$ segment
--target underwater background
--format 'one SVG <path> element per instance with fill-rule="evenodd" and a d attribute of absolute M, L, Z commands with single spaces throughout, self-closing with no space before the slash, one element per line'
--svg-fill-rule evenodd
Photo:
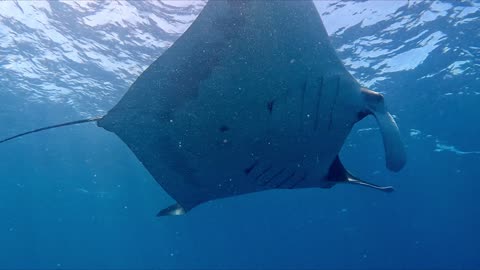
<path fill-rule="evenodd" d="M 381 137 L 372 118 L 367 118 L 355 126 L 341 151 L 341 158 L 348 169 L 367 180 L 396 187 L 396 191 L 388 194 L 351 185 L 338 185 L 331 189 L 318 189 L 262 192 L 202 204 L 184 216 L 157 218 L 155 213 L 171 204 L 171 200 L 118 137 L 92 124 L 68 127 L 36 134 L 0 145 L 0 269 L 227 269 L 480 269 L 480 120 L 480 1 L 317 1 L 316 5 L 339 56 L 353 75 L 367 87 L 385 94 L 389 109 L 395 116 L 408 152 L 408 165 L 398 174 L 385 170 Z M 122 96 L 136 77 L 183 33 L 205 5 L 204 1 L 0 1 L 0 137 L 6 137 L 38 127 L 105 114 Z"/>

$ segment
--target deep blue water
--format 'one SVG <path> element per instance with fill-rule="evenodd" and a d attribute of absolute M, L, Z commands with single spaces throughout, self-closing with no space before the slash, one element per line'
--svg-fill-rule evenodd
<path fill-rule="evenodd" d="M 173 203 L 125 145 L 113 134 L 89 124 L 48 131 L 0 145 L 0 212 L 0 269 L 65 268 L 98 269 L 102 268 L 141 269 L 151 268 L 254 269 L 478 269 L 480 265 L 480 200 L 478 196 L 480 168 L 480 33 L 480 5 L 478 1 L 448 1 L 438 2 L 416 1 L 373 1 L 352 3 L 321 2 L 317 5 L 339 55 L 351 72 L 366 85 L 385 94 L 389 108 L 396 116 L 408 153 L 408 164 L 400 173 L 391 173 L 385 169 L 381 138 L 373 119 L 367 119 L 356 125 L 340 154 L 347 168 L 366 179 L 396 187 L 395 193 L 386 194 L 353 186 L 339 185 L 329 190 L 270 191 L 206 203 L 180 217 L 156 218 L 155 213 Z M 34 128 L 104 113 L 122 96 L 131 82 L 175 40 L 200 11 L 203 4 L 162 5 L 145 2 L 101 2 L 86 4 L 82 7 L 59 2 L 13 2 L 0 2 L 0 138 Z M 166 24 L 161 27 L 150 18 L 164 18 Z M 98 18 L 111 18 L 105 22 Z"/>

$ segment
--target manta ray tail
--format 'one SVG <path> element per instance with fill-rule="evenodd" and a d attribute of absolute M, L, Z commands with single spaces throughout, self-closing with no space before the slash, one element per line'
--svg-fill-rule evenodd
<path fill-rule="evenodd" d="M 345 169 L 338 156 L 337 156 L 335 160 L 331 166 L 327 178 L 327 183 L 324 187 L 328 188 L 338 183 L 344 183 L 360 185 L 378 190 L 385 192 L 390 192 L 394 191 L 394 188 L 390 186 L 379 186 L 360 179 L 354 176 Z"/>
<path fill-rule="evenodd" d="M 79 124 L 91 122 L 95 122 L 101 119 L 102 119 L 103 116 L 99 117 L 96 117 L 80 120 L 63 123 L 45 127 L 33 130 L 19 134 L 0 140 L 0 143 L 2 143 L 21 137 L 26 135 L 43 131 L 56 128 L 61 127 Z"/>

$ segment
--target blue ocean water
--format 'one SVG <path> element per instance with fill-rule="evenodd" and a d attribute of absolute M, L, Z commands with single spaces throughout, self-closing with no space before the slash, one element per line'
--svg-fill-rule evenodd
<path fill-rule="evenodd" d="M 348 185 L 339 185 L 329 190 L 270 191 L 206 203 L 179 217 L 157 218 L 155 213 L 173 203 L 126 146 L 114 135 L 91 124 L 63 128 L 40 133 L 0 145 L 0 209 L 3 215 L 0 225 L 0 269 L 195 269 L 477 269 L 480 265 L 480 201 L 477 197 L 480 154 L 479 125 L 480 108 L 480 2 L 476 1 L 320 1 L 316 4 L 338 54 L 352 74 L 366 86 L 385 94 L 390 111 L 394 113 L 408 151 L 408 164 L 400 173 L 391 173 L 385 169 L 381 137 L 372 118 L 356 125 L 340 154 L 347 168 L 366 179 L 396 187 L 396 192 L 387 194 Z M 103 114 L 116 103 L 139 74 L 179 37 L 205 5 L 205 1 L 79 1 L 7 1 L 0 4 L 0 138 L 43 126 Z"/>

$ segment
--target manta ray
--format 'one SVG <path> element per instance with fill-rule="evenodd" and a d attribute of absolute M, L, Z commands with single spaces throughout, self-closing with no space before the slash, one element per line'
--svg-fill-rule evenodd
<path fill-rule="evenodd" d="M 396 123 L 387 110 L 382 95 L 363 87 L 345 68 L 332 46 L 319 14 L 312 1 L 287 1 L 211 0 L 183 35 L 139 76 L 119 102 L 104 116 L 60 124 L 27 132 L 5 139 L 0 143 L 31 133 L 62 126 L 91 122 L 117 135 L 131 150 L 153 177 L 177 203 L 160 211 L 157 215 L 180 215 L 205 202 L 255 192 L 277 189 L 329 188 L 341 183 L 357 184 L 390 193 L 394 188 L 378 186 L 362 180 L 346 170 L 338 156 L 344 142 L 355 123 L 370 115 L 376 119 L 383 137 L 387 169 L 399 171 L 406 163 L 406 156 Z"/>

